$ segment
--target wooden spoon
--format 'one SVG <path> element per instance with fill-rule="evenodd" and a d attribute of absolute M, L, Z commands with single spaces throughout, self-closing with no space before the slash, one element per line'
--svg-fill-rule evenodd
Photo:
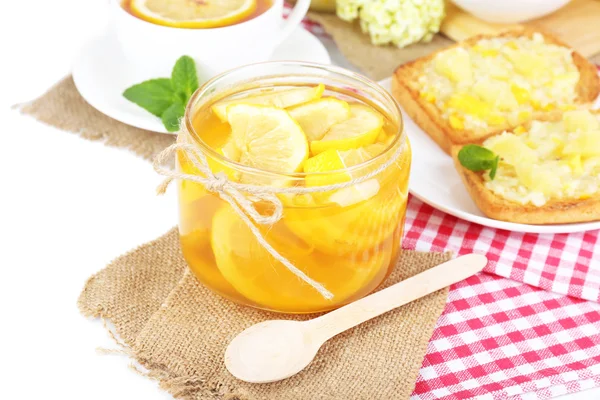
<path fill-rule="evenodd" d="M 322 345 L 332 337 L 375 317 L 469 277 L 481 271 L 488 262 L 483 255 L 469 254 L 444 263 L 338 309 L 314 319 L 306 321 L 272 320 L 259 323 L 248 328 L 236 336 L 225 351 L 225 364 L 230 373 L 240 380 L 253 383 L 264 383 L 278 381 L 294 375 L 304 369 L 313 359 Z"/>

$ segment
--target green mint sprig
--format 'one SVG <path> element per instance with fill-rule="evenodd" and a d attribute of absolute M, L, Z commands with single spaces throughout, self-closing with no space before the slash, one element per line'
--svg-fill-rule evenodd
<path fill-rule="evenodd" d="M 171 78 L 160 78 L 148 80 L 132 86 L 127 89 L 123 92 L 123 96 L 128 100 L 136 104 L 161 119 L 168 132 L 175 132 L 179 130 L 180 121 L 184 114 L 186 106 L 191 96 L 199 86 L 195 62 L 190 56 L 182 56 L 176 62 L 171 74 Z"/>
<path fill-rule="evenodd" d="M 458 152 L 458 158 L 462 166 L 474 172 L 490 170 L 489 176 L 492 181 L 495 178 L 500 157 L 490 150 L 484 147 L 477 145 L 470 144 L 465 146 Z"/>

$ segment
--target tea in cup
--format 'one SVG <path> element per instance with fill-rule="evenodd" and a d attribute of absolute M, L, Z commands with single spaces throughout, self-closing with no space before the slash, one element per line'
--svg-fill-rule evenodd
<path fill-rule="evenodd" d="M 130 67 L 137 77 L 153 77 L 167 75 L 177 59 L 183 55 L 188 55 L 195 59 L 201 71 L 201 75 L 206 78 L 238 66 L 268 60 L 277 46 L 287 38 L 301 22 L 307 11 L 311 0 L 299 0 L 285 21 L 282 17 L 283 0 L 236 0 L 225 3 L 218 0 L 199 0 L 192 2 L 185 0 L 166 2 L 162 0 L 111 0 L 113 25 L 117 40 Z"/>
<path fill-rule="evenodd" d="M 216 28 L 234 25 L 250 20 L 264 13 L 273 5 L 273 0 L 234 0 L 230 2 L 216 1 L 209 2 L 202 0 L 198 0 L 194 2 L 185 1 L 170 3 L 163 0 L 123 0 L 122 5 L 124 9 L 134 16 L 151 23 L 179 28 L 203 29 L 210 28 Z"/>

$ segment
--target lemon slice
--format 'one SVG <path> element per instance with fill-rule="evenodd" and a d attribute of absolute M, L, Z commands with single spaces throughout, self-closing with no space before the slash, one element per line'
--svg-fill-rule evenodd
<path fill-rule="evenodd" d="M 383 143 L 376 143 L 361 148 L 342 151 L 330 149 L 308 159 L 304 164 L 304 172 L 308 174 L 305 179 L 306 186 L 325 186 L 349 181 L 357 177 L 362 176 L 377 168 L 381 163 L 376 163 L 354 172 L 344 171 L 348 168 L 370 160 L 382 153 L 386 147 Z M 369 199 L 377 195 L 381 186 L 379 179 L 388 176 L 390 172 L 386 170 L 377 176 L 351 186 L 333 191 L 312 194 L 313 201 L 318 204 L 335 203 L 343 207 L 351 206 Z"/>
<path fill-rule="evenodd" d="M 340 189 L 331 195 L 328 200 L 343 207 L 351 206 L 374 197 L 379 192 L 381 185 L 380 180 L 386 180 L 384 179 L 391 171 L 382 171 L 380 174 L 368 180 L 356 184 L 350 187 Z M 376 143 L 362 148 L 343 151 L 338 151 L 339 155 L 346 167 L 350 167 L 361 164 L 372 159 L 380 154 L 385 150 L 386 146 L 380 143 Z M 375 163 L 354 173 L 355 177 L 364 175 L 378 168 L 381 163 Z"/>
<path fill-rule="evenodd" d="M 315 87 L 304 87 L 293 89 L 277 91 L 271 91 L 267 93 L 235 99 L 222 101 L 218 102 L 211 107 L 214 114 L 223 121 L 227 120 L 228 107 L 239 104 L 247 104 L 271 106 L 281 108 L 287 108 L 321 98 L 325 88 L 322 83 Z"/>
<path fill-rule="evenodd" d="M 340 154 L 337 150 L 328 150 L 308 159 L 304 164 L 304 172 L 308 174 L 305 179 L 306 186 L 324 186 L 344 182 L 351 180 L 351 176 L 345 172 L 327 174 L 327 172 L 332 171 L 344 170 L 346 166 Z"/>
<path fill-rule="evenodd" d="M 330 254 L 346 254 L 371 248 L 380 244 L 395 232 L 399 233 L 403 223 L 401 219 L 406 210 L 411 155 L 410 146 L 407 146 L 401 157 L 385 171 L 385 177 L 380 175 L 351 187 L 338 190 L 329 195 L 325 204 L 316 196 L 312 196 L 305 206 L 296 202 L 296 207 L 287 208 L 285 221 L 291 231 L 318 250 Z M 344 152 L 340 151 L 342 162 L 345 157 Z"/>
<path fill-rule="evenodd" d="M 351 180 L 353 175 L 348 172 L 343 172 L 327 174 L 315 175 L 315 173 L 326 173 L 332 171 L 339 171 L 360 164 L 369 160 L 380 154 L 385 150 L 386 146 L 381 143 L 374 143 L 374 144 L 356 149 L 342 151 L 330 149 L 316 155 L 306 160 L 303 167 L 305 173 L 312 175 L 306 175 L 306 186 L 322 186 L 334 184 Z"/>
<path fill-rule="evenodd" d="M 229 140 L 223 147 L 217 150 L 219 153 L 228 159 L 232 161 L 239 161 L 240 157 L 241 157 L 241 153 L 240 149 L 236 147 L 233 141 L 234 140 Z"/>
<path fill-rule="evenodd" d="M 326 206 L 305 208 L 287 208 L 285 222 L 291 231 L 307 243 L 313 246 L 318 250 L 330 254 L 339 255 L 368 250 L 384 242 L 392 233 L 401 231 L 403 223 L 401 219 L 406 210 L 407 193 L 397 186 L 393 187 L 387 186 L 382 188 L 377 180 L 371 179 L 354 186 L 334 192 L 329 198 L 330 203 Z M 370 197 L 364 201 L 361 197 Z"/>
<path fill-rule="evenodd" d="M 350 106 L 351 117 L 344 121 L 333 125 L 327 132 L 322 139 L 311 142 L 311 150 L 313 154 L 318 154 L 329 149 L 344 150 L 356 149 L 373 143 L 376 141 L 383 126 L 384 120 L 380 113 L 365 105 L 354 104 Z"/>
<path fill-rule="evenodd" d="M 258 105 L 238 104 L 228 106 L 228 120 L 231 126 L 231 133 L 233 142 L 240 151 L 240 157 L 239 162 L 245 165 L 277 173 L 290 173 L 300 171 L 304 162 L 308 156 L 308 143 L 306 137 L 297 122 L 292 119 L 287 111 L 278 108 Z"/>
<path fill-rule="evenodd" d="M 318 140 L 322 138 L 332 125 L 346 120 L 351 117 L 350 107 L 347 102 L 331 97 L 326 97 L 293 107 L 288 110 L 290 114 L 301 126 L 309 141 Z"/>
<path fill-rule="evenodd" d="M 346 193 L 339 191 L 332 195 L 339 197 L 337 206 L 333 201 L 328 207 L 294 208 L 289 208 L 286 212 L 285 222 L 290 230 L 305 242 L 313 246 L 318 250 L 330 254 L 339 255 L 368 250 L 384 242 L 393 232 L 401 230 L 403 222 L 401 218 L 405 214 L 407 194 L 398 187 L 391 187 L 380 188 L 375 180 L 361 183 L 361 190 L 349 195 L 355 196 L 368 190 L 378 190 L 377 194 L 369 199 L 353 205 L 347 206 L 338 203 L 344 203 Z"/>
<path fill-rule="evenodd" d="M 223 171 L 227 176 L 231 180 L 238 181 L 240 178 L 240 173 L 231 167 L 227 165 L 221 161 L 217 159 L 207 156 L 207 161 L 210 169 L 215 173 Z M 223 146 L 219 148 L 215 149 L 215 151 L 226 159 L 232 161 L 236 162 L 240 160 L 241 156 L 241 152 L 234 143 L 232 139 L 229 139 Z"/>
<path fill-rule="evenodd" d="M 214 214 L 219 208 L 223 206 L 223 201 L 215 195 L 208 194 L 197 200 L 194 204 L 188 205 L 182 205 L 180 209 L 181 216 L 179 228 L 180 234 L 180 246 L 184 257 L 193 273 L 204 283 L 210 287 L 229 297 L 235 297 L 237 292 L 222 275 L 216 266 L 211 245 L 212 218 Z"/>
<path fill-rule="evenodd" d="M 394 138 L 392 137 L 388 137 L 387 132 L 386 134 L 385 130 L 381 130 L 379 136 L 378 134 L 377 142 L 384 143 L 386 143 L 390 138 Z"/>
<path fill-rule="evenodd" d="M 219 159 L 206 154 L 206 159 L 210 170 L 214 173 L 224 172 L 229 179 L 239 181 L 240 173 Z M 190 155 L 180 150 L 177 155 L 178 159 L 178 165 L 179 171 L 185 174 L 204 176 L 202 172 L 198 170 L 190 158 Z M 215 152 L 227 159 L 231 161 L 239 161 L 241 154 L 240 150 L 236 146 L 230 137 L 223 146 L 215 148 Z M 206 189 L 201 184 L 186 180 L 182 180 L 182 187 L 190 186 L 197 189 L 193 191 L 191 190 L 185 190 L 185 197 L 192 196 L 192 192 L 196 192 L 201 195 L 207 193 Z"/>
<path fill-rule="evenodd" d="M 354 166 L 370 160 L 379 155 L 385 150 L 387 146 L 382 143 L 375 143 L 370 145 L 356 149 L 347 150 L 345 151 L 339 151 L 340 157 L 347 168 L 348 167 Z"/>
<path fill-rule="evenodd" d="M 183 208 L 185 204 L 191 203 L 209 194 L 209 193 L 203 185 L 199 183 L 183 179 L 179 181 L 179 200 Z M 200 171 L 197 169 L 184 151 L 178 149 L 177 156 L 177 167 L 178 171 L 184 174 L 197 175 L 202 175 Z"/>
<path fill-rule="evenodd" d="M 227 26 L 240 22 L 255 12 L 257 5 L 255 0 L 204 0 L 200 1 L 178 0 L 132 0 L 131 7 L 133 13 L 143 19 L 156 24 L 181 28 L 213 28 Z"/>
<path fill-rule="evenodd" d="M 214 215 L 212 223 L 211 243 L 216 264 L 223 277 L 242 295 L 261 306 L 280 311 L 305 312 L 323 311 L 365 294 L 372 290 L 386 274 L 392 257 L 391 246 L 381 246 L 368 252 L 357 252 L 346 257 L 333 256 L 317 252 L 308 244 L 294 235 L 283 222 L 262 229 L 264 238 L 282 255 L 313 279 L 324 284 L 334 295 L 333 301 L 325 299 L 311 287 L 301 280 L 275 259 L 260 245 L 250 230 L 235 212 L 229 207 L 223 207 Z"/>
<path fill-rule="evenodd" d="M 329 197 L 329 201 L 337 204 L 342 207 L 348 207 L 367 200 L 376 195 L 380 189 L 379 181 L 375 178 L 372 178 L 366 181 L 358 183 L 352 186 L 340 189 L 334 193 Z"/>

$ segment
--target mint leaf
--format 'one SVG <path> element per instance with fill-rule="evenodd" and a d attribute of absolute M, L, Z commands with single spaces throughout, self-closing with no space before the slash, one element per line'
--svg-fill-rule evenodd
<path fill-rule="evenodd" d="M 166 129 L 170 132 L 174 132 L 178 130 L 180 121 L 184 114 L 186 105 L 192 94 L 199 87 L 195 62 L 190 56 L 182 56 L 177 61 L 172 71 L 171 78 L 161 78 L 149 80 L 130 87 L 122 93 L 125 98 L 143 108 L 161 119 Z"/>
<path fill-rule="evenodd" d="M 466 145 L 458 152 L 458 158 L 462 166 L 472 171 L 481 171 L 490 170 L 490 178 L 493 180 L 496 174 L 499 161 L 499 156 L 490 150 L 484 147 L 476 145 Z"/>
<path fill-rule="evenodd" d="M 198 87 L 198 80 L 195 62 L 190 56 L 182 56 L 177 61 L 172 71 L 171 80 L 174 89 L 177 94 L 183 103 L 186 104 L 189 99 Z"/>
<path fill-rule="evenodd" d="M 495 159 L 489 174 L 491 180 L 493 180 L 495 178 L 500 158 L 498 155 Z"/>
<path fill-rule="evenodd" d="M 174 103 L 165 110 L 161 117 L 163 124 L 168 132 L 175 132 L 179 130 L 181 118 L 184 116 L 185 110 L 185 106 L 180 103 Z"/>
<path fill-rule="evenodd" d="M 125 98 L 141 107 L 158 117 L 159 117 L 176 101 L 175 92 L 170 79 L 166 78 L 159 78 L 145 81 L 139 84 L 134 85 L 125 90 L 122 94 Z"/>

